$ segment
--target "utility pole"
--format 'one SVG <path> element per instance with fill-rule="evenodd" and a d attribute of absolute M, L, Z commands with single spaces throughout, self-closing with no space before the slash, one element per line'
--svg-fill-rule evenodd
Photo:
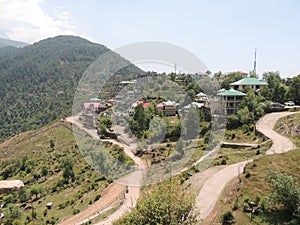
<path fill-rule="evenodd" d="M 176 75 L 177 70 L 176 72 L 177 68 L 177 65 L 176 64 L 174 65 L 175 73 Z"/>

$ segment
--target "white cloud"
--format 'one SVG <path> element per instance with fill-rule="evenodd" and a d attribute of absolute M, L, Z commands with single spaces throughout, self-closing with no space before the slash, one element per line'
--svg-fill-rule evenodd
<path fill-rule="evenodd" d="M 0 0 L 0 30 L 10 38 L 16 40 L 32 43 L 40 40 L 46 38 L 64 34 L 77 35 L 74 30 L 75 26 L 70 24 L 69 20 L 71 15 L 69 11 L 63 11 L 57 12 L 55 17 L 51 17 L 44 12 L 40 5 L 44 0 Z"/>

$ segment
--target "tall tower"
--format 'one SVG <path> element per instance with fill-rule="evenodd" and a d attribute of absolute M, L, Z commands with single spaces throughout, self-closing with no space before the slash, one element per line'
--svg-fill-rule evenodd
<path fill-rule="evenodd" d="M 254 70 L 253 71 L 256 76 L 256 60 L 257 50 L 255 47 L 254 61 Z"/>

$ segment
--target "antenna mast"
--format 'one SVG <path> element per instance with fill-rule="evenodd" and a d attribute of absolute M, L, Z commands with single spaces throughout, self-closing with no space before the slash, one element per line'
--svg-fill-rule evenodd
<path fill-rule="evenodd" d="M 254 61 L 254 70 L 253 71 L 256 76 L 256 60 L 257 50 L 255 47 Z"/>

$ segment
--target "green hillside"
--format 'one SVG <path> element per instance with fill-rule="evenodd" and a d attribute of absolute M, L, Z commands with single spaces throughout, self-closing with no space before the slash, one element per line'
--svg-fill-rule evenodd
<path fill-rule="evenodd" d="M 40 127 L 54 120 L 71 114 L 74 93 L 83 73 L 94 60 L 102 54 L 110 50 L 102 45 L 92 43 L 82 38 L 71 36 L 59 36 L 54 38 L 50 38 L 22 48 L 5 47 L 0 49 L 0 120 L 2 124 L 0 131 L 0 142 L 12 135 Z M 130 66 L 120 74 L 126 75 L 132 73 L 138 73 L 142 70 L 130 64 Z M 112 51 L 111 55 L 115 56 L 115 60 L 129 62 Z"/>
<path fill-rule="evenodd" d="M 8 180 L 19 179 L 24 182 L 25 188 L 12 194 L 0 195 L 0 203 L 6 205 L 1 211 L 8 215 L 9 205 L 12 204 L 21 214 L 21 224 L 37 224 L 37 225 L 53 223 L 69 217 L 85 209 L 96 200 L 100 198 L 103 190 L 110 182 L 94 170 L 86 161 L 79 150 L 75 141 L 71 124 L 63 122 L 55 122 L 35 131 L 26 132 L 12 138 L 0 144 L 0 180 L 4 179 Z M 120 154 L 125 155 L 123 150 L 117 146 L 107 143 L 103 143 L 106 150 L 112 152 L 115 157 L 119 158 Z M 81 141 L 90 142 L 90 137 L 83 132 Z M 53 208 L 50 210 L 46 210 L 46 204 L 53 201 Z M 126 163 L 133 164 L 132 160 L 125 156 Z M 32 214 L 31 205 L 34 209 L 34 217 Z M 35 221 L 32 219 L 36 217 Z"/>

